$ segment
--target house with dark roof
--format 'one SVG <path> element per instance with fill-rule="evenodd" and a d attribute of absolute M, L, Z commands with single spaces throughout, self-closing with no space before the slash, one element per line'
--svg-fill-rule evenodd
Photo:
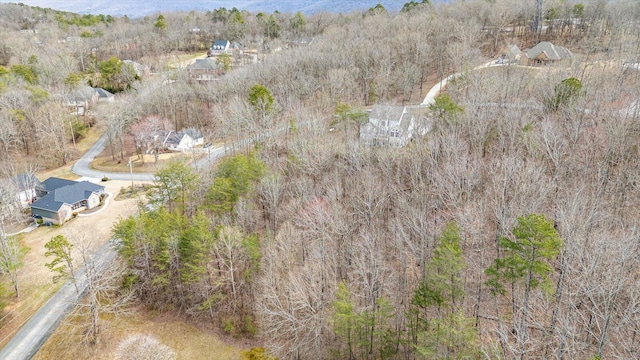
<path fill-rule="evenodd" d="M 551 64 L 559 62 L 570 61 L 573 59 L 573 54 L 566 48 L 561 46 L 555 45 L 547 41 L 539 43 L 535 46 L 527 51 L 523 60 L 526 60 L 526 65 L 533 66 L 538 66 Z"/>
<path fill-rule="evenodd" d="M 371 146 L 394 147 L 398 148 L 406 146 L 413 137 L 416 129 L 416 119 L 414 114 L 405 106 L 375 105 L 371 111 L 368 122 L 364 124 L 360 127 L 360 140 L 363 145 Z"/>
<path fill-rule="evenodd" d="M 104 194 L 104 186 L 99 185 L 86 181 L 79 182 L 53 177 L 51 177 L 41 183 L 36 189 L 36 195 L 37 199 L 31 206 L 31 212 L 33 217 L 41 217 L 43 221 L 61 225 L 72 218 L 74 214 L 86 210 L 92 209 L 100 205 L 101 196 Z"/>
<path fill-rule="evenodd" d="M 183 130 L 179 132 L 170 131 L 166 134 L 162 143 L 163 148 L 173 151 L 187 151 L 197 146 L 203 145 L 204 141 L 204 137 L 200 131 L 194 128 L 189 128 Z"/>
<path fill-rule="evenodd" d="M 195 63 L 191 64 L 187 66 L 187 71 L 190 78 L 199 81 L 207 81 L 214 80 L 222 74 L 222 69 L 215 59 L 211 58 L 207 58 L 203 59 L 196 59 Z"/>

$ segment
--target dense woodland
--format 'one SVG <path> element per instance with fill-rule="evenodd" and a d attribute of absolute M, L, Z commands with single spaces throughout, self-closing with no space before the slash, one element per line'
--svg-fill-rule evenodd
<path fill-rule="evenodd" d="M 16 5 L 0 4 L 0 162 L 7 171 L 18 161 L 42 167 L 62 165 L 76 158 L 72 141 L 91 128 L 108 134 L 112 156 L 128 156 L 124 138 L 150 117 L 164 119 L 173 131 L 192 126 L 202 130 L 210 141 L 235 145 L 237 139 L 255 139 L 210 169 L 198 169 L 177 160 L 158 172 L 150 206 L 113 227 L 127 271 L 119 293 L 131 293 L 148 308 L 185 313 L 195 322 L 211 322 L 230 335 L 253 338 L 280 359 L 544 358 L 549 359 L 637 359 L 640 346 L 639 170 L 638 163 L 640 76 L 640 3 L 632 0 L 541 1 L 542 26 L 531 28 L 537 1 L 476 0 L 437 5 L 409 2 L 396 14 L 378 6 L 360 14 L 268 14 L 219 9 L 204 13 L 170 13 L 138 19 L 75 15 Z M 449 106 L 432 107 L 433 130 L 401 149 L 363 147 L 357 140 L 362 111 L 374 104 L 419 104 L 430 86 L 452 73 L 461 73 L 446 89 Z M 205 51 L 212 39 L 232 39 L 260 54 L 260 63 L 240 66 L 242 56 L 234 53 L 232 67 L 217 81 L 193 83 L 183 70 L 166 66 L 184 52 Z M 540 68 L 505 66 L 471 70 L 503 53 L 509 43 L 528 49 L 543 39 L 569 48 L 576 55 L 572 63 Z M 58 100 L 73 88 L 96 81 L 119 91 L 117 100 L 85 117 L 68 116 Z M 150 65 L 154 76 L 133 78 L 119 61 L 128 59 Z M 298 38 L 314 38 L 309 46 L 296 46 Z"/>

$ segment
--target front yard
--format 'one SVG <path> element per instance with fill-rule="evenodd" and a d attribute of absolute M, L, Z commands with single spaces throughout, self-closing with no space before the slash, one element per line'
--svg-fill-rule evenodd
<path fill-rule="evenodd" d="M 80 252 L 83 247 L 91 251 L 95 251 L 110 238 L 112 225 L 122 217 L 126 217 L 137 212 L 138 197 L 120 201 L 110 199 L 108 208 L 89 216 L 79 216 L 72 219 L 63 226 L 41 226 L 32 232 L 20 235 L 22 239 L 22 244 L 29 249 L 24 258 L 24 265 L 19 271 L 19 283 L 21 290 L 20 298 L 13 297 L 13 289 L 9 287 L 5 289 L 9 296 L 8 304 L 0 321 L 0 347 L 4 346 L 15 333 L 64 282 L 53 284 L 52 279 L 53 273 L 43 265 L 49 261 L 45 256 L 44 244 L 57 235 L 65 235 L 74 245 L 74 261 L 78 267 L 81 259 Z M 101 183 L 114 197 L 119 193 L 120 189 L 129 185 L 127 181 L 110 181 Z M 139 194 L 144 197 L 144 192 Z"/>

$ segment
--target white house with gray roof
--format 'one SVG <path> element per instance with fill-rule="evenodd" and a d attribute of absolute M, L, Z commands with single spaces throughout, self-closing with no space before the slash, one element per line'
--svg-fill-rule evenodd
<path fill-rule="evenodd" d="M 195 147 L 203 145 L 204 139 L 202 133 L 198 130 L 194 128 L 188 128 L 178 132 L 170 131 L 166 134 L 162 143 L 162 146 L 166 149 L 173 151 L 179 151 L 184 152 L 190 150 Z"/>
<path fill-rule="evenodd" d="M 504 54 L 503 57 L 508 63 L 509 64 L 518 64 L 520 61 L 522 57 L 522 52 L 518 46 L 514 44 L 510 44 L 512 45 L 508 45 Z"/>
<path fill-rule="evenodd" d="M 79 182 L 53 177 L 51 177 L 41 183 L 36 189 L 37 200 L 31 204 L 31 212 L 33 217 L 40 217 L 46 222 L 61 225 L 72 218 L 74 214 L 86 210 L 92 209 L 100 205 L 101 196 L 104 194 L 104 186 L 99 185 L 86 181 Z"/>
<path fill-rule="evenodd" d="M 406 146 L 413 137 L 416 129 L 416 116 L 405 106 L 375 105 L 371 111 L 368 122 L 364 124 L 360 127 L 360 140 L 361 144 L 369 146 L 394 147 L 398 148 Z"/>

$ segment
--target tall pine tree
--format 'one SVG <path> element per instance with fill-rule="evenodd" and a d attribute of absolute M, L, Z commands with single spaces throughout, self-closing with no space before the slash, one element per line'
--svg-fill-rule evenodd
<path fill-rule="evenodd" d="M 461 273 L 466 267 L 462 254 L 460 231 L 456 222 L 452 221 L 446 225 L 431 258 L 426 266 L 426 274 L 424 279 L 415 291 L 411 302 L 414 313 L 409 315 L 413 320 L 409 323 L 416 328 L 410 330 L 412 339 L 417 353 L 427 358 L 466 359 L 479 358 L 477 334 L 472 319 L 466 317 L 461 307 L 462 301 L 465 295 L 463 279 Z M 428 314 L 432 314 L 432 319 L 428 318 Z"/>

